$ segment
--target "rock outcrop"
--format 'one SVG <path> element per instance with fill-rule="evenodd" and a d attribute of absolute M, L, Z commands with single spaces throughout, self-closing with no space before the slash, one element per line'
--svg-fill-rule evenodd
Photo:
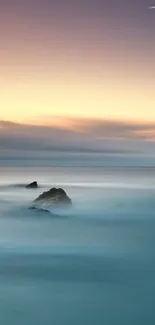
<path fill-rule="evenodd" d="M 69 198 L 64 190 L 60 188 L 56 189 L 57 188 L 52 188 L 48 191 L 43 193 L 38 197 L 34 200 L 29 208 L 32 209 L 47 210 L 64 209 L 69 208 L 72 206 L 72 202 L 70 198 Z"/>
<path fill-rule="evenodd" d="M 27 189 L 34 189 L 38 188 L 38 183 L 35 181 L 31 183 L 26 186 Z"/>

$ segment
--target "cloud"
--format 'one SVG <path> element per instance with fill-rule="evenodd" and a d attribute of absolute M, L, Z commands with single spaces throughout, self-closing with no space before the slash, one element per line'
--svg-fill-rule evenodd
<path fill-rule="evenodd" d="M 87 154 L 120 155 L 129 155 L 146 154 L 155 151 L 155 124 L 148 123 L 138 124 L 138 123 L 104 120 L 95 119 L 69 118 L 47 117 L 47 120 L 42 116 L 42 121 L 38 119 L 37 121 L 25 124 L 16 123 L 8 121 L 0 121 L 0 150 L 1 158 L 10 157 L 20 157 L 21 155 L 26 158 L 27 156 L 32 157 L 49 157 L 55 152 L 64 153 Z"/>
<path fill-rule="evenodd" d="M 133 138 L 145 140 L 150 140 L 155 139 L 155 123 L 140 123 L 128 122 L 109 120 L 96 119 L 64 118 L 64 120 L 66 124 L 67 125 L 73 129 L 78 132 L 88 133 L 98 138 L 116 138 L 129 139 Z"/>

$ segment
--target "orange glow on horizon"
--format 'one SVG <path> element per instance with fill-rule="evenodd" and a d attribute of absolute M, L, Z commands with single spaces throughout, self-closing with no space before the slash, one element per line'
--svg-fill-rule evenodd
<path fill-rule="evenodd" d="M 16 18 L 13 11 L 7 12 L 0 16 L 0 35 L 1 39 L 0 60 L 0 119 L 21 122 L 35 120 L 43 116 L 42 123 L 46 123 L 49 116 L 71 116 L 79 118 L 98 118 L 110 120 L 129 120 L 141 122 L 155 120 L 155 97 L 154 93 L 155 81 L 152 67 L 154 62 L 154 45 L 151 45 L 149 56 L 143 51 L 141 41 L 136 48 L 135 34 L 127 34 L 127 40 L 120 29 L 120 39 L 116 38 L 113 30 L 104 30 L 104 42 L 100 43 L 101 31 L 96 22 L 92 21 L 90 25 L 84 20 L 78 25 L 72 31 L 61 19 L 58 23 L 55 17 L 47 21 L 47 17 L 41 21 L 37 18 L 28 17 L 22 15 Z"/>
<path fill-rule="evenodd" d="M 0 100 L 0 119 L 10 120 L 15 121 L 34 120 L 41 116 L 45 116 L 45 121 L 47 121 L 48 116 L 68 116 L 88 118 L 97 118 L 123 120 L 148 121 L 155 120 L 155 111 L 154 106 L 155 102 L 153 93 L 149 85 L 141 85 L 138 87 L 129 81 L 124 84 L 122 79 L 117 83 L 107 80 L 104 82 L 90 79 L 86 80 L 81 76 L 75 78 L 67 76 L 54 81 L 44 77 L 44 80 L 35 78 L 21 77 L 13 82 L 11 78 L 8 77 L 5 81 L 0 80 L 1 93 Z"/>

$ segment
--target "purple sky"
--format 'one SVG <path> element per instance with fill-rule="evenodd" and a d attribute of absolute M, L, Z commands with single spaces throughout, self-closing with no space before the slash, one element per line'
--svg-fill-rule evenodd
<path fill-rule="evenodd" d="M 36 150 L 85 151 L 89 152 L 136 153 L 137 149 L 144 154 L 150 154 L 154 150 L 155 132 L 155 97 L 154 93 L 155 85 L 155 10 L 148 7 L 155 4 L 154 0 L 34 0 L 0 0 L 0 85 L 1 89 L 0 104 L 0 152 L 5 156 L 13 146 L 19 156 L 19 150 L 28 150 L 32 152 L 36 145 Z M 64 119 L 65 127 L 53 127 L 52 120 L 54 114 Z M 43 121 L 51 120 L 51 127 L 34 126 L 44 116 Z M 73 117 L 75 127 L 72 131 L 68 125 Z M 21 125 L 17 121 L 25 122 L 26 126 Z M 18 123 L 13 125 L 11 121 Z M 31 122 L 33 126 L 27 126 Z"/>

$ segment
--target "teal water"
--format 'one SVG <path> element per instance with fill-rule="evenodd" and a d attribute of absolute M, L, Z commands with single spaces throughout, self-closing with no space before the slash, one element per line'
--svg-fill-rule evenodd
<path fill-rule="evenodd" d="M 155 168 L 118 168 L 114 169 L 102 168 L 9 168 L 0 167 L 0 325 L 50 325 L 93 324 L 97 325 L 130 324 L 134 325 L 155 324 L 155 314 L 154 310 L 155 294 Z M 39 213 L 26 209 L 31 201 L 40 193 L 53 186 L 62 186 L 73 200 L 73 210 L 55 217 L 50 214 Z M 23 185 L 36 179 L 41 187 L 37 190 L 26 190 Z"/>

